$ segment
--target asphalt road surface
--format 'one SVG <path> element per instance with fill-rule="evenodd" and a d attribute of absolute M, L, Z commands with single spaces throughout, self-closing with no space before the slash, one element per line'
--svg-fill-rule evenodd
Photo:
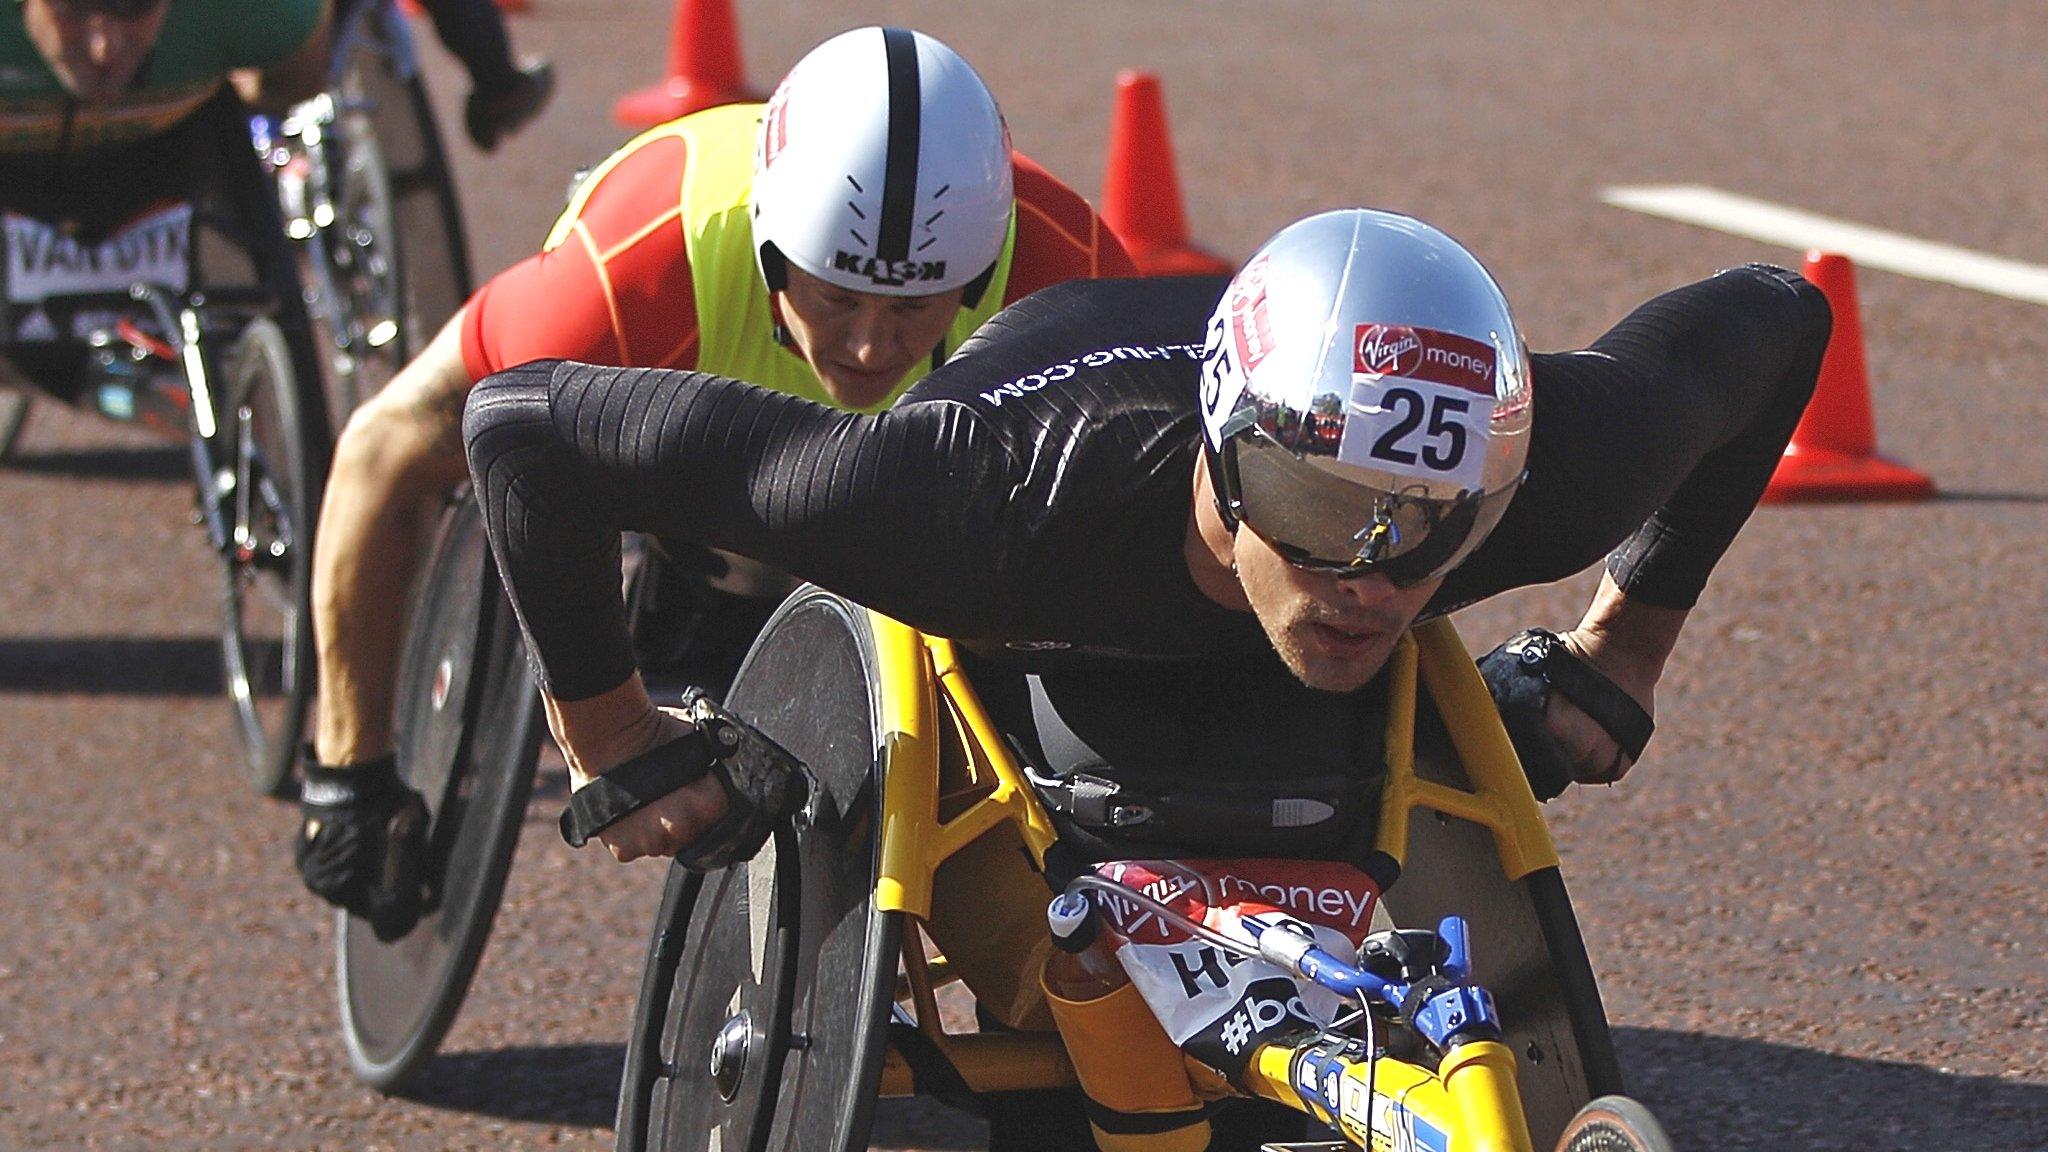
<path fill-rule="evenodd" d="M 1933 475 L 1943 495 L 1926 505 L 1764 509 L 1721 567 L 1658 694 L 1660 730 L 1646 761 L 1622 786 L 1567 796 L 1549 809 L 1632 1087 L 1687 1149 L 2048 1149 L 2048 326 L 2042 306 L 1867 269 L 1860 290 L 1882 447 Z M 1098 192 L 1115 71 L 1143 67 L 1163 77 L 1190 220 L 1202 244 L 1239 259 L 1282 224 L 1321 207 L 1366 204 L 1422 214 L 1464 241 L 1495 269 L 1539 348 L 1578 346 L 1652 292 L 1744 260 L 1798 261 L 1799 251 L 1610 208 L 1599 197 L 1609 185 L 1699 184 L 2023 262 L 2048 263 L 2048 16 L 2038 6 L 1947 3 L 1666 4 L 1255 0 L 802 3 L 759 0 L 739 7 L 748 74 L 766 84 L 810 44 L 856 22 L 907 22 L 941 35 L 978 65 L 1004 104 L 1018 144 L 1089 195 Z M 608 1148 L 616 1077 L 660 870 L 567 851 L 551 830 L 561 779 L 544 777 L 490 952 L 444 1053 L 407 1099 L 383 1099 L 352 1082 L 336 1032 L 329 920 L 288 867 L 292 809 L 249 796 L 233 772 L 214 656 L 214 570 L 192 528 L 178 451 L 45 406 L 0 481 L 0 1148 Z M 485 272 L 532 251 L 562 200 L 567 175 L 620 141 L 610 101 L 661 73 L 669 12 L 659 0 L 539 0 L 513 27 L 520 48 L 554 56 L 564 89 L 543 122 L 489 159 L 457 149 L 473 244 Z M 1583 579 L 1483 606 L 1460 622 L 1476 649 L 1527 623 L 1569 626 L 1591 586 Z M 891 1108 L 878 1147 L 973 1148 L 973 1122 Z M 446 124 L 456 124 L 463 79 L 427 49 Z"/>

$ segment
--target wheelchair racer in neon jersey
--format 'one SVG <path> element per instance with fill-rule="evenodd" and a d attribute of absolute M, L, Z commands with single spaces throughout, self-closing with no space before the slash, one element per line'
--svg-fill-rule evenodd
<path fill-rule="evenodd" d="M 402 609 L 422 535 L 440 502 L 466 475 L 457 425 L 472 381 L 537 357 L 735 374 L 836 410 L 882 411 L 1005 305 L 1065 279 L 1136 275 L 1127 255 L 1085 200 L 1012 149 L 994 98 L 964 59 L 930 36 L 904 29 L 864 28 L 829 39 L 798 62 L 767 103 L 712 108 L 656 128 L 629 143 L 582 180 L 540 253 L 488 282 L 389 387 L 355 414 L 339 443 L 316 542 L 314 594 L 322 702 L 300 866 L 311 888 L 398 933 L 410 922 L 418 896 L 379 894 L 366 880 L 386 847 L 379 832 L 410 799 L 397 776 L 391 727 Z"/>

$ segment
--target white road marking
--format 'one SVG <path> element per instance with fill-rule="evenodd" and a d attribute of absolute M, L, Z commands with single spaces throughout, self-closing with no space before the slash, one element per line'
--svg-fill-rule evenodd
<path fill-rule="evenodd" d="M 2038 304 L 2048 304 L 2048 268 L 1802 211 L 1700 185 L 1610 187 L 1602 193 L 1602 201 L 1622 208 L 1789 247 L 1841 253 L 1860 265 Z"/>

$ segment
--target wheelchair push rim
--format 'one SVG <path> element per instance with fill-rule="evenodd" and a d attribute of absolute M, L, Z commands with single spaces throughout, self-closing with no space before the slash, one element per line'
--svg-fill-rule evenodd
<path fill-rule="evenodd" d="M 704 876 L 673 867 L 657 921 L 628 1049 L 619 1112 L 619 1149 L 703 1149 L 837 1152 L 865 1148 L 880 1082 L 902 933 L 901 915 L 879 911 L 872 897 L 879 866 L 879 703 L 872 639 L 864 613 L 829 594 L 806 587 L 773 615 L 735 678 L 729 705 L 808 764 L 821 782 L 820 796 L 753 861 Z"/>
<path fill-rule="evenodd" d="M 288 786 L 303 730 L 313 682 L 310 606 L 311 527 L 317 478 L 312 474 L 310 414 L 303 410 L 292 353 L 282 328 L 260 317 L 246 326 L 224 359 L 225 426 L 221 430 L 229 452 L 229 462 L 222 497 L 228 516 L 224 556 L 222 662 L 243 770 L 254 790 L 279 796 Z"/>
<path fill-rule="evenodd" d="M 1645 1106 L 1626 1096 L 1608 1095 L 1594 1099 L 1578 1112 L 1567 1126 L 1556 1147 L 1556 1152 L 1674 1152 L 1674 1146 L 1659 1123 Z"/>
<path fill-rule="evenodd" d="M 495 577 L 475 503 L 465 497 L 449 510 L 420 585 L 400 669 L 398 747 L 401 775 L 424 795 L 431 814 L 428 910 L 414 930 L 396 941 L 380 942 L 366 921 L 338 913 L 337 963 L 342 1032 L 356 1076 L 382 1091 L 396 1091 L 430 1058 L 456 1017 L 485 945 L 517 845 L 537 760 L 541 709 L 529 676 L 515 619 Z"/>

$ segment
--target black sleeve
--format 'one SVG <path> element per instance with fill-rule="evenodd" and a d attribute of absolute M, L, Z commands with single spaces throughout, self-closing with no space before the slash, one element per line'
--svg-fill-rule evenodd
<path fill-rule="evenodd" d="M 1658 607 L 1691 608 L 1711 571 L 1754 509 L 1813 390 L 1832 324 L 1827 301 L 1818 289 L 1791 271 L 1751 264 L 1662 295 L 1644 304 L 1584 351 L 1536 356 L 1533 362 L 1534 423 L 1527 476 L 1496 531 L 1445 583 L 1430 607 L 1439 614 L 1513 587 L 1562 579 L 1608 555 L 1608 571 L 1630 598 Z"/>
<path fill-rule="evenodd" d="M 912 404 L 878 416 L 859 416 L 712 374 L 541 361 L 489 376 L 471 393 L 464 424 L 472 476 L 498 564 L 528 637 L 541 686 L 560 700 L 588 698 L 618 686 L 633 672 L 620 586 L 618 534 L 630 530 L 727 549 L 776 565 L 925 629 L 962 628 L 961 606 L 998 602 L 998 568 L 962 542 L 996 541 L 1000 502 L 968 499 L 975 490 L 1004 483 L 1005 454 L 958 404 Z"/>

